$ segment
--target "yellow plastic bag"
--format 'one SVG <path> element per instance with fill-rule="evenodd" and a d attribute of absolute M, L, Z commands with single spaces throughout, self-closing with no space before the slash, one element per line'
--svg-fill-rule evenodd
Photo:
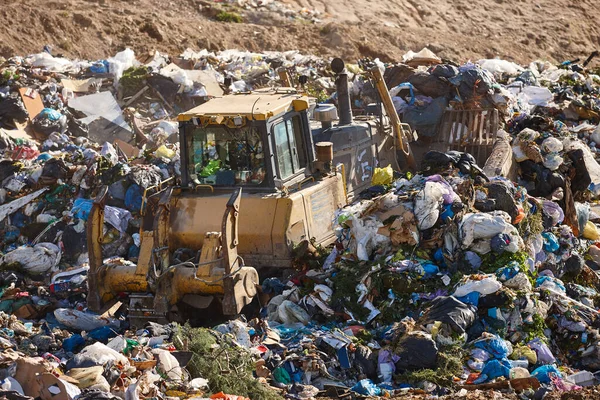
<path fill-rule="evenodd" d="M 537 354 L 534 350 L 527 346 L 516 346 L 513 351 L 509 358 L 516 360 L 524 358 L 528 360 L 530 364 L 537 364 Z"/>
<path fill-rule="evenodd" d="M 584 228 L 583 235 L 584 238 L 589 240 L 593 240 L 597 241 L 600 237 L 600 232 L 599 232 L 597 227 L 593 222 L 589 221 L 588 221 Z"/>
<path fill-rule="evenodd" d="M 161 145 L 155 152 L 155 156 L 160 158 L 164 158 L 171 159 L 175 156 L 176 152 L 168 148 L 164 145 Z"/>
<path fill-rule="evenodd" d="M 393 170 L 390 164 L 386 168 L 376 168 L 372 177 L 372 181 L 371 182 L 372 186 L 381 185 L 390 185 L 393 181 Z"/>

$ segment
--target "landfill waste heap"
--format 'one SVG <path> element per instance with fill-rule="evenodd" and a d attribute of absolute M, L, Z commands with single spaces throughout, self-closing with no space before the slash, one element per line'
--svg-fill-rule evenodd
<path fill-rule="evenodd" d="M 74 400 L 162 398 L 263 399 L 359 398 L 369 396 L 424 398 L 430 396 L 498 398 L 547 398 L 573 391 L 593 397 L 600 367 L 599 273 L 600 265 L 600 164 L 600 71 L 570 61 L 558 66 L 539 61 L 524 67 L 498 59 L 461 64 L 444 63 L 429 50 L 408 53 L 400 64 L 381 65 L 398 113 L 427 147 L 437 139 L 448 110 L 487 110 L 500 116 L 495 146 L 505 146 L 508 156 L 507 168 L 494 168 L 458 151 L 431 151 L 424 154 L 419 173 L 403 173 L 384 166 L 371 171 L 372 187 L 351 205 L 330 216 L 336 222 L 337 243 L 330 249 L 308 245 L 298 252 L 294 270 L 261 281 L 260 314 L 251 314 L 208 328 L 150 322 L 141 327 L 130 326 L 121 302 L 99 316 L 86 309 L 88 261 L 85 225 L 98 188 L 109 185 L 110 200 L 105 210 L 103 256 L 135 263 L 140 249 L 140 225 L 144 197 L 167 179 L 180 177 L 177 114 L 227 91 L 238 92 L 279 85 L 277 70 L 283 66 L 295 77 L 308 76 L 301 89 L 321 102 L 336 102 L 334 79 L 328 61 L 294 52 L 266 53 L 187 51 L 175 58 L 160 53 L 136 57 L 130 49 L 99 61 L 68 60 L 47 52 L 3 60 L 0 69 L 0 247 L 1 395 L 9 399 Z M 355 112 L 375 101 L 376 92 L 357 64 L 348 66 Z M 452 121 L 449 132 L 456 137 L 477 122 Z"/>

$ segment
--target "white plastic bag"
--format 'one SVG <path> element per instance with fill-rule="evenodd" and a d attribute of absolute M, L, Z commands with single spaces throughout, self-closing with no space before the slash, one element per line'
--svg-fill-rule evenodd
<path fill-rule="evenodd" d="M 78 355 L 84 359 L 91 359 L 95 364 L 101 366 L 113 362 L 125 366 L 129 365 L 128 359 L 123 355 L 99 342 L 93 344 L 84 348 Z"/>
<path fill-rule="evenodd" d="M 109 67 L 109 71 L 114 77 L 114 83 L 117 87 L 118 82 L 121 78 L 124 71 L 134 66 L 139 64 L 136 59 L 134 51 L 128 48 L 118 53 L 113 57 L 108 59 Z"/>
<path fill-rule="evenodd" d="M 434 226 L 438 219 L 440 214 L 440 207 L 443 202 L 443 196 L 445 192 L 445 189 L 443 185 L 437 182 L 426 182 L 424 188 L 416 195 L 414 202 L 414 213 L 417 220 L 419 230 L 425 230 Z"/>
<path fill-rule="evenodd" d="M 498 59 L 483 59 L 476 62 L 483 68 L 495 75 L 500 75 L 505 74 L 513 76 L 517 75 L 524 70 L 522 67 L 512 62 L 504 60 Z"/>
<path fill-rule="evenodd" d="M 494 236 L 501 233 L 510 233 L 514 228 L 511 223 L 511 218 L 505 211 L 496 211 L 488 213 L 469 213 L 465 215 L 460 225 L 460 235 L 462 239 L 462 244 L 464 248 L 469 247 L 475 240 L 482 239 L 490 239 Z"/>
<path fill-rule="evenodd" d="M 557 170 L 564 161 L 564 159 L 557 153 L 550 153 L 544 157 L 543 164 L 544 166 L 552 171 L 553 171 Z"/>
<path fill-rule="evenodd" d="M 494 275 L 487 275 L 484 279 L 479 280 L 475 280 L 469 279 L 463 284 L 457 287 L 453 295 L 453 296 L 458 297 L 465 296 L 472 292 L 478 292 L 482 295 L 492 294 L 498 291 L 502 286 L 502 285 L 497 279 Z"/>
<path fill-rule="evenodd" d="M 310 317 L 308 313 L 301 307 L 294 303 L 288 300 L 284 300 L 278 308 L 278 312 L 279 320 L 285 325 L 290 325 L 299 322 L 305 325 L 310 321 Z"/>
<path fill-rule="evenodd" d="M 541 150 L 546 153 L 557 153 L 563 150 L 563 146 L 562 141 L 554 137 L 548 137 L 543 141 L 541 146 Z"/>
<path fill-rule="evenodd" d="M 1 259 L 0 264 L 5 264 L 17 263 L 21 264 L 22 268 L 28 272 L 34 274 L 41 274 L 53 269 L 57 266 L 61 258 L 61 253 L 60 248 L 52 243 L 40 243 L 32 247 L 20 247 L 8 253 Z"/>
<path fill-rule="evenodd" d="M 151 352 L 158 356 L 158 369 L 168 376 L 169 379 L 176 381 L 180 381 L 184 379 L 183 371 L 179 364 L 178 360 L 168 351 L 163 349 L 155 349 Z"/>

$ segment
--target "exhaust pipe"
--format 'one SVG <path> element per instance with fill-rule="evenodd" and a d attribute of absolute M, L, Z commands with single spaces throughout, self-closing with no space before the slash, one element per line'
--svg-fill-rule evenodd
<path fill-rule="evenodd" d="M 343 60 L 339 58 L 332 59 L 331 66 L 332 70 L 336 73 L 336 79 L 335 81 L 338 101 L 339 121 L 339 125 L 350 125 L 353 120 L 350 95 L 349 96 L 348 77 Z"/>

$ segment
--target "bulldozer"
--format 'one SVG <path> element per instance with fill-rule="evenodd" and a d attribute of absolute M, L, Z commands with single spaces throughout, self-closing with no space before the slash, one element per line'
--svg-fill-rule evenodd
<path fill-rule="evenodd" d="M 108 194 L 105 188 L 98 194 L 90 214 L 87 231 L 90 260 L 88 305 L 92 310 L 102 311 L 124 295 L 128 296 L 130 318 L 140 325 L 145 320 L 187 320 L 181 309 L 203 309 L 216 303 L 224 315 L 237 315 L 255 296 L 259 279 L 257 269 L 272 267 L 286 268 L 292 265 L 292 251 L 295 244 L 308 240 L 320 245 L 329 245 L 336 240 L 333 217 L 336 210 L 345 206 L 370 185 L 375 167 L 391 165 L 396 169 L 416 169 L 416 162 L 409 145 L 417 136 L 401 123 L 379 68 L 374 66 L 366 71 L 381 97 L 369 115 L 353 116 L 348 87 L 348 74 L 342 59 L 334 59 L 331 66 L 336 75 L 338 107 L 328 104 L 319 104 L 290 86 L 217 97 L 178 116 L 182 180 L 174 186 L 164 186 L 143 200 L 140 255 L 137 264 L 116 260 L 104 260 L 102 256 L 103 209 Z M 182 261 L 182 252 L 189 256 Z"/>

